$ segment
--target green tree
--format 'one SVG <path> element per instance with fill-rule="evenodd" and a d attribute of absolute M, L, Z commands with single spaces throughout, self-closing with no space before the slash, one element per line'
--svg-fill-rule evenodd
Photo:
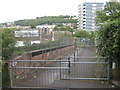
<path fill-rule="evenodd" d="M 64 27 L 65 26 L 61 27 L 57 27 L 57 25 L 54 29 L 54 31 L 68 31 L 72 33 L 73 36 L 74 29 L 68 26 Z"/>
<path fill-rule="evenodd" d="M 15 41 L 14 35 L 14 31 L 17 30 L 13 28 L 11 29 L 6 28 L 6 29 L 1 28 L 2 32 L 2 58 L 7 59 L 12 55 L 15 49 L 16 39 Z"/>
<path fill-rule="evenodd" d="M 9 58 L 10 58 L 10 57 L 13 53 L 15 49 L 15 45 L 16 41 L 14 38 L 14 31 L 18 29 L 13 28 L 11 29 L 5 28 L 7 29 L 3 28 L 0 28 L 0 29 L 2 32 L 2 64 L 1 62 L 2 70 L 2 88 L 9 88 L 10 86 L 10 82 L 9 75 L 8 64 L 4 61 Z"/>
<path fill-rule="evenodd" d="M 106 4 L 104 8 L 105 9 L 101 11 L 97 11 L 96 13 L 97 15 L 96 20 L 97 24 L 102 24 L 103 26 L 103 23 L 107 23 L 109 21 L 113 21 L 117 19 L 120 19 L 120 2 L 106 2 Z"/>
<path fill-rule="evenodd" d="M 106 56 L 110 56 L 113 60 L 114 58 L 114 61 L 119 59 L 116 58 L 120 58 L 120 50 L 117 48 L 120 48 L 120 32 L 119 28 L 120 26 L 120 22 L 119 24 L 117 19 L 116 21 L 110 22 L 106 24 L 103 26 L 101 26 L 97 36 L 97 47 L 100 55 Z"/>
<path fill-rule="evenodd" d="M 92 31 L 89 33 L 89 37 L 91 41 L 91 43 L 92 41 L 95 46 L 95 40 L 97 36 L 97 32 L 99 31 Z"/>
<path fill-rule="evenodd" d="M 59 27 L 57 26 L 55 26 L 53 30 L 54 31 L 59 31 Z"/>
<path fill-rule="evenodd" d="M 76 37 L 82 37 L 86 38 L 89 37 L 89 33 L 87 31 L 83 30 L 78 30 L 80 31 L 76 31 L 74 35 Z"/>
<path fill-rule="evenodd" d="M 111 58 L 111 60 L 112 60 L 118 63 L 119 62 L 120 64 L 120 59 L 118 62 L 118 60 L 120 57 L 120 50 L 117 48 L 120 48 L 120 28 L 119 30 L 120 24 L 120 2 L 107 2 L 103 11 L 101 11 L 97 12 L 98 17 L 96 19 L 97 22 L 100 27 L 98 32 L 97 35 L 97 47 L 99 54 L 103 56 L 107 56 Z"/>
<path fill-rule="evenodd" d="M 73 35 L 74 29 L 68 26 L 66 26 L 66 30 L 72 33 Z"/>

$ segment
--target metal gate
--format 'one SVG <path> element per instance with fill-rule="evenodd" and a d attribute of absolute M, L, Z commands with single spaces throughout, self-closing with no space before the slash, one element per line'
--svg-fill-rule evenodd
<path fill-rule="evenodd" d="M 110 76 L 110 62 L 108 58 L 106 57 L 102 57 L 97 55 L 97 52 L 95 48 L 94 41 L 89 39 L 90 38 L 77 38 L 76 43 L 76 47 L 77 45 L 76 51 L 71 53 L 69 56 L 61 58 L 63 59 L 71 61 L 69 62 L 62 62 L 62 64 L 65 64 L 69 66 L 69 74 L 67 74 L 63 76 L 61 76 L 62 79 L 77 80 L 75 79 L 80 80 L 109 80 Z"/>
<path fill-rule="evenodd" d="M 82 48 L 78 48 L 66 57 L 61 58 L 61 60 L 11 60 L 10 63 L 10 75 L 11 87 L 14 88 L 60 88 L 64 87 L 69 88 L 70 84 L 70 80 L 105 80 L 109 80 L 110 72 L 110 66 L 109 61 L 107 57 L 100 57 L 92 55 L 92 52 L 89 52 L 89 49 L 93 49 L 91 47 L 85 48 L 87 47 L 80 47 Z M 86 55 L 89 53 L 91 55 Z"/>
<path fill-rule="evenodd" d="M 11 60 L 10 65 L 10 74 L 11 88 L 61 88 L 61 86 L 57 86 L 61 84 L 61 82 L 58 83 L 57 82 L 61 79 L 61 76 L 67 75 L 67 74 L 69 71 L 69 67 L 66 65 L 61 63 L 64 62 L 70 62 L 67 60 Z M 56 86 L 56 83 L 58 84 Z"/>
<path fill-rule="evenodd" d="M 62 57 L 65 59 L 69 60 L 70 62 L 71 63 L 67 62 L 61 62 L 64 64 L 69 64 L 70 72 L 69 70 L 69 75 L 60 76 L 62 77 L 62 79 L 66 79 L 75 80 L 75 79 L 82 80 L 109 80 L 110 74 L 110 63 L 108 58 L 106 57 L 90 56 L 78 55 L 83 53 L 80 53 L 81 50 L 80 49 L 79 47 L 76 51 L 76 52 L 73 53 L 67 57 Z M 85 51 L 83 50 L 81 51 L 83 52 Z M 87 47 L 82 47 L 85 48 Z"/>

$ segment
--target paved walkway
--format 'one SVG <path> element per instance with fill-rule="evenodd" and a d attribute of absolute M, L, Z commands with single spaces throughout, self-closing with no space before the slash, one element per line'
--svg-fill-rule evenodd
<path fill-rule="evenodd" d="M 106 81 L 92 80 L 56 80 L 52 85 L 51 87 L 57 86 L 56 87 L 71 88 L 112 88 L 113 86 L 113 85 Z M 69 67 L 71 68 L 70 73 L 71 76 L 69 77 L 74 78 L 80 78 L 78 77 L 87 78 L 94 78 L 92 77 L 99 78 L 94 76 L 99 76 L 101 72 L 99 71 L 100 72 L 95 74 L 94 68 L 96 70 L 99 65 L 89 64 L 90 65 L 86 64 L 73 64 Z M 96 48 L 86 47 L 81 47 L 83 48 L 79 48 L 78 55 L 77 54 L 77 50 L 75 56 L 84 57 L 94 57 L 96 56 L 95 49 Z M 75 59 L 75 62 L 92 62 L 96 61 L 96 59 Z M 74 62 L 74 59 L 71 59 L 72 62 Z M 75 55 L 73 54 L 70 56 L 72 57 Z"/>

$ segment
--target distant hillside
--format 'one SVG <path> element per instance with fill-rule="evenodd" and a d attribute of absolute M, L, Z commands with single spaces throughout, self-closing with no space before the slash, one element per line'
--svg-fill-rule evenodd
<path fill-rule="evenodd" d="M 15 21 L 16 26 L 17 25 L 21 25 L 30 26 L 34 28 L 36 25 L 49 24 L 51 25 L 54 24 L 58 25 L 62 23 L 75 23 L 76 24 L 77 23 L 77 19 L 72 19 L 76 17 L 75 16 L 71 16 L 65 15 L 67 16 L 60 15 L 62 16 L 50 16 L 38 17 L 35 19 L 27 19 Z"/>

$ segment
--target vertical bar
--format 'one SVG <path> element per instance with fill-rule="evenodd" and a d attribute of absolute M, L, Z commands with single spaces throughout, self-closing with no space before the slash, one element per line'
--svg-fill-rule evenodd
<path fill-rule="evenodd" d="M 43 57 L 43 49 L 42 52 L 42 60 L 44 60 Z"/>
<path fill-rule="evenodd" d="M 41 70 L 41 72 L 39 78 L 40 78 L 40 84 L 39 83 L 40 87 L 43 87 L 44 84 L 42 83 L 44 81 L 43 75 L 44 71 L 41 70 L 41 69 L 38 69 Z M 40 77 L 41 77 L 41 78 Z"/>
<path fill-rule="evenodd" d="M 70 73 L 70 58 L 68 58 L 69 65 L 68 63 L 69 71 L 69 75 Z"/>
<path fill-rule="evenodd" d="M 78 50 L 80 49 L 77 49 L 77 60 L 78 62 L 78 58 L 79 54 L 78 56 Z"/>
<path fill-rule="evenodd" d="M 47 69 L 44 70 L 45 72 L 43 77 L 45 77 L 44 82 L 45 82 L 45 86 L 43 87 L 47 87 Z"/>
<path fill-rule="evenodd" d="M 74 63 L 75 61 L 75 51 L 74 53 Z M 75 67 L 75 64 L 74 65 Z"/>
<path fill-rule="evenodd" d="M 10 85 L 12 89 L 13 87 L 12 82 L 13 84 L 12 78 L 12 74 L 13 76 L 11 68 L 12 63 L 10 61 L 10 67 L 9 65 L 10 69 L 9 68 L 10 72 Z"/>
<path fill-rule="evenodd" d="M 60 72 L 60 80 L 61 78 L 61 68 L 59 72 Z M 60 68 L 62 63 L 60 60 Z M 61 61 L 61 58 L 60 59 Z"/>

